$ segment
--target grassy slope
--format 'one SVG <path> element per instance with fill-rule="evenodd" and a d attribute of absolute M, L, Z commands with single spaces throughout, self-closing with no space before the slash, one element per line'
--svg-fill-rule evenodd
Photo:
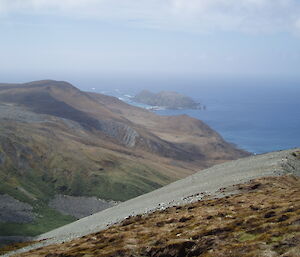
<path fill-rule="evenodd" d="M 24 257 L 29 256 L 33 257 L 44 256 L 48 254 L 59 257 L 66 256 L 171 256 L 184 256 L 225 257 L 229 256 L 234 257 L 243 256 L 247 257 L 258 256 L 287 256 L 294 257 L 299 256 L 300 247 L 300 182 L 299 177 L 288 176 L 257 179 L 245 184 L 238 185 L 228 191 L 239 190 L 238 194 L 219 199 L 213 199 L 201 201 L 183 206 L 173 207 L 142 216 L 130 217 L 122 222 L 103 231 L 93 234 L 59 245 L 52 245 L 44 247 L 19 255 Z"/>
<path fill-rule="evenodd" d="M 3 124 L 0 129 L 1 135 L 5 137 L 5 141 L 0 141 L 0 152 L 6 156 L 5 164 L 0 167 L 0 193 L 6 193 L 21 201 L 31 204 L 39 217 L 34 224 L 18 224 L 0 223 L 0 235 L 22 235 L 31 236 L 40 234 L 71 222 L 74 218 L 63 215 L 47 207 L 47 203 L 57 193 L 74 195 L 95 196 L 104 199 L 111 199 L 119 201 L 123 201 L 153 190 L 169 183 L 179 178 L 177 173 L 171 169 L 150 161 L 128 156 L 102 147 L 98 144 L 97 139 L 90 141 L 76 140 L 76 135 L 66 133 L 64 129 L 52 127 L 51 135 L 45 129 L 45 125 Z M 18 166 L 21 161 L 15 160 L 15 156 L 19 156 L 22 160 L 22 167 Z M 14 147 L 8 150 L 7 138 Z M 181 176 L 188 175 L 188 171 L 183 170 Z"/>
<path fill-rule="evenodd" d="M 45 126 L 34 126 L 22 124 L 22 126 L 15 125 L 13 129 L 12 126 L 2 127 L 2 132 L 14 147 L 10 152 L 1 148 L 1 140 L 0 143 L 0 152 L 4 153 L 6 157 L 5 165 L 0 168 L 0 190 L 9 192 L 18 199 L 28 202 L 32 198 L 41 199 L 47 201 L 57 192 L 75 195 L 83 195 L 90 196 L 95 195 L 101 198 L 108 199 L 119 200 L 123 201 L 167 184 L 192 172 L 182 169 L 182 174 L 174 175 L 176 168 L 158 164 L 153 161 L 140 158 L 133 156 L 129 156 L 103 148 L 100 141 L 95 138 L 91 137 L 90 141 L 83 142 L 76 139 L 74 135 L 68 134 L 58 128 L 51 128 L 55 135 L 50 134 L 44 130 Z M 17 189 L 20 187 L 24 189 L 29 193 L 27 195 Z M 15 156 L 20 156 L 16 164 Z M 22 158 L 22 166 L 19 165 Z"/>

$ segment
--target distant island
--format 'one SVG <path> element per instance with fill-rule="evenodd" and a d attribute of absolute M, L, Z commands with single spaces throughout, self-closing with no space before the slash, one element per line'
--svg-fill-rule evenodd
<path fill-rule="evenodd" d="M 193 100 L 193 99 L 184 95 L 180 94 L 176 92 L 168 91 L 162 91 L 158 93 L 154 93 L 147 90 L 143 90 L 132 99 L 134 101 L 140 103 L 149 105 L 155 107 L 163 107 L 167 109 L 201 109 L 201 105 Z"/>

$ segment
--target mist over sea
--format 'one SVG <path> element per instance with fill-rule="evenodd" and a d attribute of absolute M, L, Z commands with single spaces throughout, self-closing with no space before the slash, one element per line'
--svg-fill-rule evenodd
<path fill-rule="evenodd" d="M 129 97 L 134 95 L 141 90 L 146 89 L 156 92 L 163 90 L 172 90 L 189 96 L 206 106 L 206 110 L 160 110 L 155 112 L 160 115 L 175 115 L 186 114 L 201 120 L 206 123 L 222 135 L 224 139 L 234 144 L 238 147 L 256 154 L 291 148 L 300 147 L 300 80 L 284 79 L 231 79 L 207 80 L 179 78 L 149 79 L 133 79 L 113 80 L 93 80 L 88 83 L 89 86 L 81 86 L 82 89 L 116 96 L 128 103 L 134 104 Z"/>

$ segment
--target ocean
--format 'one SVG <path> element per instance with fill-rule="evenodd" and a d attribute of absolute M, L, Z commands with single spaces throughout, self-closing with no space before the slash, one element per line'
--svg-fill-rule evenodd
<path fill-rule="evenodd" d="M 154 112 L 160 115 L 175 115 L 186 114 L 203 121 L 220 134 L 224 139 L 240 148 L 256 154 L 298 147 L 300 146 L 300 80 L 247 80 L 243 79 L 206 81 L 202 80 L 171 80 L 156 81 L 145 83 L 140 82 L 136 84 L 127 82 L 125 86 L 120 83 L 112 84 L 109 88 L 99 87 L 95 87 L 96 91 L 116 96 L 128 103 L 144 107 L 147 107 L 132 102 L 130 97 L 143 89 L 147 89 L 156 92 L 163 90 L 172 90 L 190 96 L 196 101 L 206 106 L 206 110 L 159 110 Z"/>

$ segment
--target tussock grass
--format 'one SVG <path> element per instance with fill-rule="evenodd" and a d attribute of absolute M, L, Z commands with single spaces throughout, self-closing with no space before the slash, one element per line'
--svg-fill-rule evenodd
<path fill-rule="evenodd" d="M 127 218 L 122 222 L 103 231 L 93 234 L 59 245 L 51 245 L 22 254 L 18 255 L 23 257 L 54 256 L 58 257 L 69 256 L 163 256 L 192 256 L 217 257 L 264 256 L 269 253 L 273 256 L 285 256 L 296 257 L 300 250 L 300 178 L 292 176 L 283 176 L 257 179 L 245 184 L 237 185 L 235 190 L 239 190 L 239 194 L 217 199 L 205 200 L 183 206 L 172 207 L 164 210 L 145 215 L 141 215 Z"/>

